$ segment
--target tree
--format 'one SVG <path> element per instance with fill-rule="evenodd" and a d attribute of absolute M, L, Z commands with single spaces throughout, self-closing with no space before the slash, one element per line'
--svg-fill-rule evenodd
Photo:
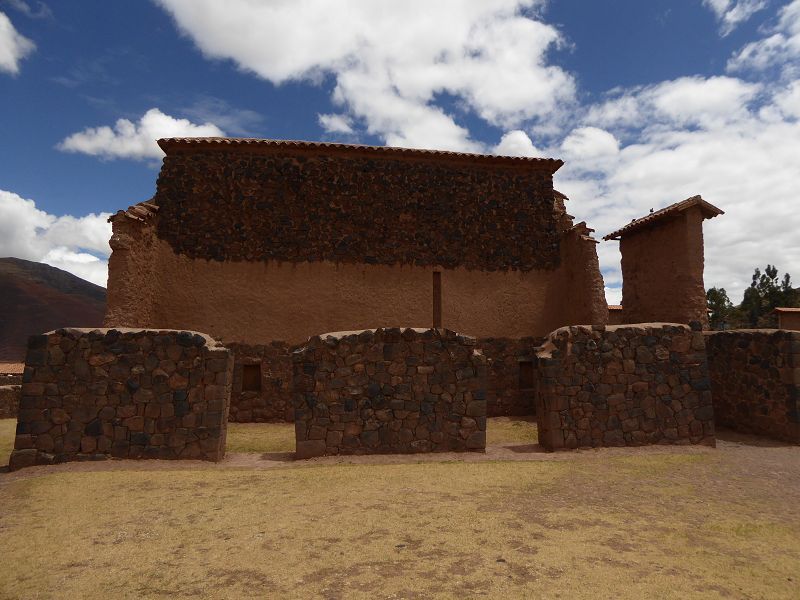
<path fill-rule="evenodd" d="M 736 325 L 736 309 L 730 300 L 725 289 L 713 287 L 707 291 L 707 306 L 710 311 L 709 319 L 711 328 L 716 330 L 729 329 Z"/>
<path fill-rule="evenodd" d="M 777 268 L 768 264 L 763 273 L 757 267 L 752 277 L 751 285 L 745 290 L 743 300 L 739 308 L 748 326 L 755 328 L 771 328 L 777 326 L 777 319 L 772 312 L 777 307 L 797 307 L 800 302 L 800 293 L 792 287 L 790 274 L 786 273 L 779 282 Z"/>

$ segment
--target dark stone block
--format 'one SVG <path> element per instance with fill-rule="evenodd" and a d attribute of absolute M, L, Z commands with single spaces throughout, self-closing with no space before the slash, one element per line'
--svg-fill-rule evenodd
<path fill-rule="evenodd" d="M 92 436 L 100 436 L 102 433 L 102 422 L 96 418 L 91 421 L 85 426 L 84 431 L 85 435 Z"/>

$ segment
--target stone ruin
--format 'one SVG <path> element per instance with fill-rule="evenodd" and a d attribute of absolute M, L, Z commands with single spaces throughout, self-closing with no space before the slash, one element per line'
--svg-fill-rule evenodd
<path fill-rule="evenodd" d="M 222 458 L 226 422 L 295 422 L 298 455 L 484 449 L 486 416 L 537 415 L 542 445 L 549 449 L 657 443 L 714 443 L 715 421 L 798 443 L 798 362 L 794 339 L 782 333 L 737 332 L 735 339 L 700 333 L 707 325 L 703 278 L 703 221 L 723 213 L 698 195 L 645 216 L 604 238 L 621 242 L 624 304 L 608 312 L 592 229 L 566 212 L 567 197 L 553 189 L 553 177 L 562 161 L 342 144 L 223 138 L 159 139 L 165 156 L 153 198 L 112 215 L 106 331 L 63 330 L 32 338 L 23 381 L 14 466 L 100 457 Z M 747 363 L 748 376 L 732 376 Z"/>

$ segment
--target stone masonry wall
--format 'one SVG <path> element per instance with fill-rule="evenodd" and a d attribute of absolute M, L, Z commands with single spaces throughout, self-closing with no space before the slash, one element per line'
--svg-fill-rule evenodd
<path fill-rule="evenodd" d="M 17 417 L 20 398 L 21 396 L 21 385 L 5 385 L 0 387 L 0 419 L 4 419 Z"/>
<path fill-rule="evenodd" d="M 766 436 L 775 439 L 800 444 L 800 332 L 776 330 L 735 330 L 709 333 L 706 340 L 715 416 L 717 425 L 748 433 Z"/>
<path fill-rule="evenodd" d="M 207 260 L 316 262 L 323 261 L 393 265 L 401 264 L 491 271 L 553 269 L 559 264 L 559 242 L 551 174 L 561 165 L 561 161 L 421 154 L 341 146 L 313 147 L 301 144 L 222 144 L 184 143 L 164 139 L 161 144 L 167 153 L 159 176 L 154 201 L 159 207 L 158 236 L 168 242 L 176 253 Z"/>
<path fill-rule="evenodd" d="M 229 421 L 246 423 L 251 422 L 294 422 L 294 410 L 292 404 L 292 354 L 293 347 L 281 341 L 275 341 L 267 345 L 250 345 L 235 343 L 225 343 L 227 347 L 233 352 L 234 358 L 233 383 Z M 257 365 L 260 369 L 260 390 L 244 390 L 243 372 L 245 365 Z"/>
<path fill-rule="evenodd" d="M 545 339 L 528 337 L 519 339 L 509 338 L 480 338 L 477 343 L 478 347 L 487 359 L 487 411 L 489 417 L 506 416 L 520 416 L 533 415 L 535 410 L 534 401 L 534 393 L 536 374 L 535 367 L 536 361 L 535 350 Z M 534 385 L 528 388 L 520 389 L 526 384 L 523 380 L 526 374 L 521 374 L 520 364 L 527 362 L 531 365 Z"/>
<path fill-rule="evenodd" d="M 75 460 L 97 460 L 109 457 L 219 460 L 224 456 L 232 365 L 231 353 L 205 335 L 186 331 L 61 329 L 50 333 L 31 337 L 28 346 L 14 450 L 10 460 L 10 469 Z"/>
<path fill-rule="evenodd" d="M 293 354 L 295 421 L 298 459 L 329 454 L 359 454 L 464 451 L 484 451 L 486 441 L 486 358 L 475 348 L 476 340 L 447 330 L 420 330 L 392 328 L 334 334 L 312 338 Z"/>
<path fill-rule="evenodd" d="M 649 444 L 715 444 L 714 419 L 703 334 L 686 326 L 657 323 L 603 327 L 572 326 L 554 331 L 539 351 L 539 390 L 537 394 L 537 416 L 540 444 L 549 450 L 604 446 L 633 446 Z"/>

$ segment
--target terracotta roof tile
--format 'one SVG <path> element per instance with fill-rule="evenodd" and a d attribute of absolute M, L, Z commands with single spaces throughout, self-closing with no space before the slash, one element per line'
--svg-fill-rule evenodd
<path fill-rule="evenodd" d="M 0 374 L 22 374 L 24 371 L 24 363 L 0 363 Z"/>
<path fill-rule="evenodd" d="M 247 138 L 199 137 L 195 138 L 164 138 L 158 140 L 158 145 L 168 154 L 174 149 L 190 147 L 233 147 L 266 148 L 285 147 L 308 150 L 324 150 L 419 157 L 444 158 L 451 158 L 502 164 L 513 164 L 535 166 L 548 169 L 553 173 L 564 164 L 561 160 L 549 158 L 518 157 L 468 153 L 438 150 L 350 144 L 313 141 L 286 140 Z"/>
<path fill-rule="evenodd" d="M 697 195 L 654 212 L 639 219 L 635 219 L 623 227 L 603 237 L 604 240 L 620 239 L 623 236 L 648 226 L 660 220 L 672 217 L 694 206 L 699 206 L 703 213 L 703 217 L 708 219 L 725 213 L 718 208 L 702 199 L 701 195 Z"/>
<path fill-rule="evenodd" d="M 775 313 L 800 313 L 800 308 L 790 307 L 777 307 L 772 311 Z"/>
<path fill-rule="evenodd" d="M 129 207 L 127 210 L 121 210 L 109 217 L 108 221 L 110 222 L 120 217 L 125 217 L 143 222 L 149 219 L 158 212 L 159 207 L 151 199 Z"/>
<path fill-rule="evenodd" d="M 621 305 L 608 305 L 608 309 L 611 310 L 621 311 L 623 310 L 623 306 Z"/>

